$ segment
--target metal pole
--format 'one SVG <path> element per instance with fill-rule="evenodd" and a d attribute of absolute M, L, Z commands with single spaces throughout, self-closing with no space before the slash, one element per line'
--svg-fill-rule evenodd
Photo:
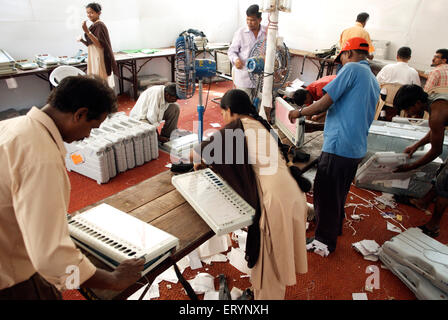
<path fill-rule="evenodd" d="M 262 93 L 263 91 L 261 106 L 259 113 L 263 118 L 267 119 L 265 111 L 265 108 L 272 108 L 273 75 L 274 71 L 275 56 L 277 43 L 278 23 L 278 0 L 277 1 L 275 10 L 269 13 L 269 26 L 267 34 L 266 57 L 265 56 L 264 77 L 263 86 Z"/>
<path fill-rule="evenodd" d="M 202 95 L 203 85 L 203 80 L 201 79 L 199 79 L 199 103 L 197 108 L 198 116 L 198 135 L 199 143 L 201 143 L 203 139 L 203 116 L 205 109 L 203 105 Z"/>

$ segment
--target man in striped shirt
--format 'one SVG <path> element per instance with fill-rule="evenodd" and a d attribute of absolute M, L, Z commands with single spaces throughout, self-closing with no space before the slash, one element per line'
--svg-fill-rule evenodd
<path fill-rule="evenodd" d="M 431 94 L 434 89 L 443 88 L 448 88 L 448 49 L 439 49 L 434 56 L 431 66 L 436 68 L 430 73 L 424 89 L 425 93 Z"/>

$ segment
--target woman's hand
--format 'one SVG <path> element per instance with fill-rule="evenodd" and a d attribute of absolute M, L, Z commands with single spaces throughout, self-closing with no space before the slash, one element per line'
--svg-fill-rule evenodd
<path fill-rule="evenodd" d="M 194 170 L 196 171 L 201 170 L 207 168 L 207 166 L 202 162 L 200 163 L 195 163 L 194 166 Z"/>
<path fill-rule="evenodd" d="M 83 21 L 82 26 L 83 31 L 88 34 L 89 32 L 89 30 L 87 26 L 87 22 L 85 21 Z"/>

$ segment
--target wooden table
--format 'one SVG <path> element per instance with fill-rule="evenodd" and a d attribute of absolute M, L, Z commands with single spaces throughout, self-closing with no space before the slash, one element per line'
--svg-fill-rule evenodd
<path fill-rule="evenodd" d="M 296 49 L 289 49 L 290 55 L 293 56 L 298 56 L 303 58 L 302 71 L 303 74 L 304 65 L 307 59 L 311 61 L 318 69 L 318 74 L 316 79 L 320 79 L 324 76 L 325 68 L 326 70 L 326 75 L 333 75 L 335 63 L 333 58 L 322 58 L 318 57 L 315 53 L 308 51 Z"/>
<path fill-rule="evenodd" d="M 171 266 L 175 262 L 180 260 L 209 239 L 214 236 L 214 233 L 209 227 L 175 188 L 171 183 L 171 178 L 173 175 L 170 171 L 166 171 L 83 209 L 78 212 L 82 212 L 102 203 L 106 203 L 137 218 L 171 234 L 180 240 L 179 248 L 173 254 L 170 260 L 166 260 L 149 272 L 137 283 L 122 292 L 117 292 L 108 290 L 86 289 L 82 289 L 82 293 L 89 299 L 125 299 L 141 287 L 146 284 L 147 280 L 152 283 L 155 278 Z M 108 266 L 103 263 L 90 254 L 86 253 L 86 256 L 97 266 L 107 270 L 111 270 Z"/>

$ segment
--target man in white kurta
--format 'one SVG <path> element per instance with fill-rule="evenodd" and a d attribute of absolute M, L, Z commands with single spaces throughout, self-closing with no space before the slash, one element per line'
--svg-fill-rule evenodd
<path fill-rule="evenodd" d="M 178 98 L 176 91 L 176 84 L 171 84 L 167 85 L 161 85 L 149 87 L 139 97 L 136 103 L 130 113 L 129 116 L 135 119 L 147 122 L 158 127 L 164 119 L 165 123 L 158 137 L 159 141 L 163 143 L 169 141 L 171 134 L 177 127 L 180 110 L 179 106 L 176 102 Z"/>

